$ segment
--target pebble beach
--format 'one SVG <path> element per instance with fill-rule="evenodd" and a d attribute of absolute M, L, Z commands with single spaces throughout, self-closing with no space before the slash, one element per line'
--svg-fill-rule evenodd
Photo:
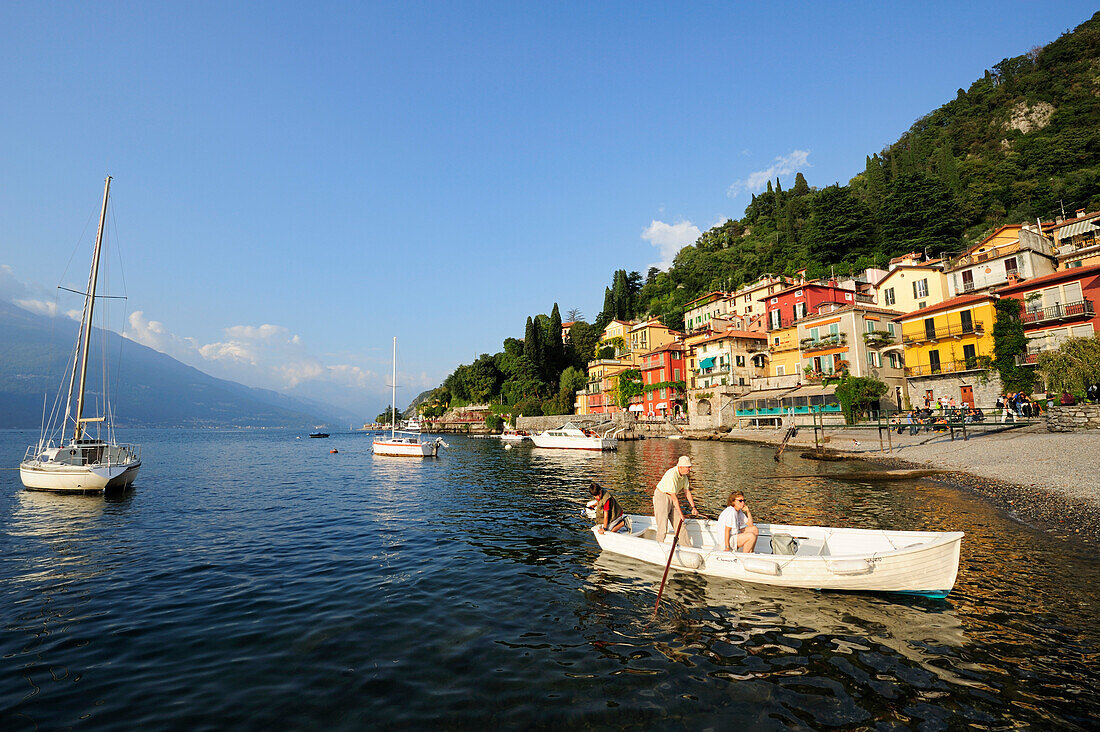
<path fill-rule="evenodd" d="M 897 469 L 930 469 L 946 471 L 930 477 L 982 495 L 1017 519 L 1054 533 L 1078 536 L 1090 542 L 1100 542 L 1100 433 L 1050 433 L 1041 423 L 1013 429 L 991 428 L 987 431 L 970 431 L 968 441 L 957 434 L 953 441 L 949 433 L 922 432 L 914 436 L 882 433 L 882 450 L 877 429 L 829 429 L 824 453 L 837 457 L 866 460 Z M 780 444 L 786 430 L 734 430 L 717 439 Z M 786 451 L 814 452 L 814 434 L 811 428 L 802 428 L 788 444 Z"/>

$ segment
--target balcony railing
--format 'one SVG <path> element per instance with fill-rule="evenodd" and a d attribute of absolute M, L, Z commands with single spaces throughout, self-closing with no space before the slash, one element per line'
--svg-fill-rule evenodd
<path fill-rule="evenodd" d="M 785 338 L 781 338 L 779 343 L 771 342 L 768 345 L 768 351 L 773 353 L 779 351 L 789 350 L 797 348 L 798 344 L 793 337 L 789 337 Z"/>
<path fill-rule="evenodd" d="M 968 335 L 984 335 L 984 324 L 980 321 L 974 321 L 968 326 L 962 324 L 945 326 L 930 332 L 926 329 L 920 332 L 903 335 L 902 343 L 909 344 L 939 340 L 944 338 L 953 337 L 957 338 Z"/>
<path fill-rule="evenodd" d="M 876 348 L 896 343 L 896 336 L 888 331 L 872 331 L 863 333 L 863 339 L 867 347 Z"/>
<path fill-rule="evenodd" d="M 816 339 L 812 338 L 804 338 L 800 340 L 799 344 L 801 351 L 806 352 L 821 350 L 846 345 L 846 333 L 837 333 Z"/>
<path fill-rule="evenodd" d="M 906 376 L 923 376 L 966 371 L 977 370 L 981 369 L 977 358 L 960 360 L 945 361 L 935 365 L 931 364 L 926 364 L 908 367 L 904 368 Z"/>
<path fill-rule="evenodd" d="M 1095 315 L 1093 303 L 1089 299 L 1075 302 L 1055 305 L 1049 307 L 1025 311 L 1021 315 L 1021 319 L 1024 324 L 1034 324 L 1080 317 L 1091 317 Z"/>

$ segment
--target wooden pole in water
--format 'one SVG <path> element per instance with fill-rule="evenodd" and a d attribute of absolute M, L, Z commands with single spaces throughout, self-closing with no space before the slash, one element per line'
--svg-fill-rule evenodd
<path fill-rule="evenodd" d="M 672 560 L 678 541 L 678 535 L 683 525 L 684 519 L 682 515 L 675 532 L 671 548 L 662 579 L 655 605 L 654 612 L 654 618 L 656 617 L 663 591 L 667 578 Z M 659 520 L 667 520 L 664 516 Z"/>

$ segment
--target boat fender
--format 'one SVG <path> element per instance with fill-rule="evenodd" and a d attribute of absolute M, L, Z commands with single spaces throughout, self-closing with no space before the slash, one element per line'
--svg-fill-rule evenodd
<path fill-rule="evenodd" d="M 742 559 L 742 565 L 746 571 L 754 573 L 775 576 L 780 575 L 780 569 L 778 564 L 772 561 L 761 559 L 749 558 L 751 559 Z"/>
<path fill-rule="evenodd" d="M 505 450 L 509 450 L 513 449 L 512 445 L 510 444 L 506 444 L 505 446 Z"/>
<path fill-rule="evenodd" d="M 697 552 L 685 552 L 677 551 L 675 557 L 676 563 L 681 566 L 690 569 L 699 569 L 702 565 L 702 558 Z"/>
<path fill-rule="evenodd" d="M 849 576 L 869 574 L 873 571 L 874 565 L 866 559 L 845 559 L 843 560 L 831 560 L 825 562 L 826 568 L 834 574 L 844 576 Z"/>

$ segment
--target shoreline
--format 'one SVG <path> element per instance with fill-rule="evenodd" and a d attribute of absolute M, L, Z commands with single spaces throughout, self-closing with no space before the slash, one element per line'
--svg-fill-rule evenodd
<path fill-rule="evenodd" d="M 894 444 L 891 453 L 879 452 L 877 431 L 839 428 L 830 432 L 824 446 L 815 450 L 812 429 L 800 429 L 798 435 L 788 443 L 786 450 L 825 460 L 861 460 L 877 464 L 886 470 L 932 471 L 920 478 L 943 483 L 983 498 L 1014 519 L 1048 533 L 1092 543 L 1100 542 L 1100 433 L 1055 434 L 1035 425 L 1017 430 L 977 433 L 967 441 L 936 433 L 923 433 L 914 437 L 891 435 Z M 684 438 L 753 443 L 777 447 L 786 430 L 736 430 L 723 434 L 687 434 Z"/>

